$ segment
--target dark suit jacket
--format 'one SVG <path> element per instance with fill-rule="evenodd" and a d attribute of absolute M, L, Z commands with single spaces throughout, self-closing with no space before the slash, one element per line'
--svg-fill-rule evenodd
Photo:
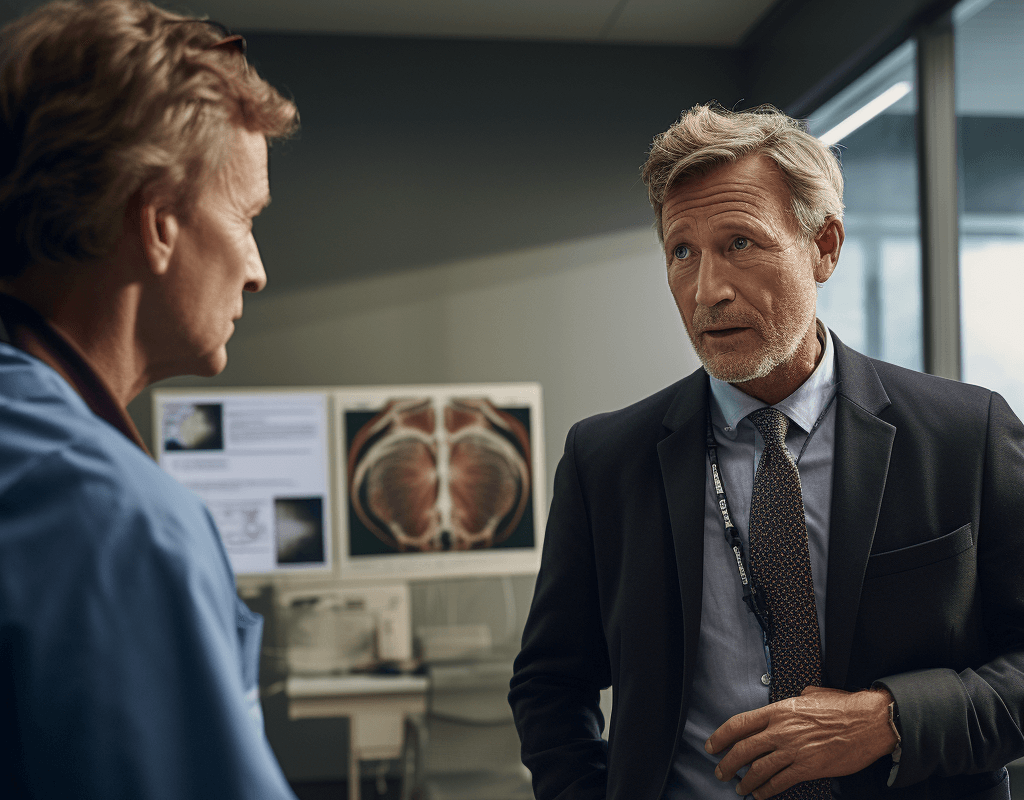
<path fill-rule="evenodd" d="M 1002 766 L 1024 754 L 1024 428 L 997 393 L 870 360 L 836 340 L 838 393 L 827 591 L 825 685 L 853 691 L 881 681 L 898 701 L 903 736 L 903 760 L 893 789 L 885 787 L 891 761 L 887 756 L 860 773 L 832 782 L 837 798 L 910 800 L 1008 797 Z M 536 798 L 654 800 L 660 797 L 689 709 L 701 611 L 708 382 L 703 370 L 628 408 L 582 421 L 571 429 L 556 476 L 540 574 L 510 693 L 526 766 L 532 769 Z M 599 688 L 612 685 L 614 702 L 607 746 L 600 738 Z"/>

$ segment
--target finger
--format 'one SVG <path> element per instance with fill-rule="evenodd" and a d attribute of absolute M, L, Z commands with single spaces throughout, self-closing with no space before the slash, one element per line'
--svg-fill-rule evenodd
<path fill-rule="evenodd" d="M 798 770 L 790 766 L 778 772 L 771 778 L 758 788 L 752 792 L 753 796 L 756 800 L 766 800 L 805 780 L 806 776 L 800 774 Z"/>
<path fill-rule="evenodd" d="M 738 714 L 730 718 L 709 737 L 705 744 L 705 750 L 711 754 L 715 754 L 738 741 L 765 729 L 768 725 L 770 712 L 767 706 L 762 708 Z"/>
<path fill-rule="evenodd" d="M 731 780 L 739 769 L 746 765 L 754 763 L 756 759 L 760 759 L 771 753 L 776 749 L 774 745 L 766 736 L 756 734 L 751 737 L 737 742 L 720 761 L 715 771 L 716 777 L 724 781 Z M 766 774 L 765 779 L 770 776 Z"/>
<path fill-rule="evenodd" d="M 792 759 L 776 749 L 752 761 L 751 766 L 737 787 L 737 793 L 744 796 L 769 783 L 771 779 L 791 765 Z"/>

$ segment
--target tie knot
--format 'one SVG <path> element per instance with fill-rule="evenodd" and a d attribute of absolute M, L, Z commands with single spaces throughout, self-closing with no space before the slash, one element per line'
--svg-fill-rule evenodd
<path fill-rule="evenodd" d="M 752 422 L 759 432 L 766 444 L 784 445 L 790 421 L 786 415 L 774 408 L 766 407 L 757 410 L 748 415 Z"/>

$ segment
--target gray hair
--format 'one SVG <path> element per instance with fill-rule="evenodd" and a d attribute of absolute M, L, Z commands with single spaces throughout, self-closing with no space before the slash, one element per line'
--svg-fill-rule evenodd
<path fill-rule="evenodd" d="M 804 124 L 767 104 L 748 111 L 734 112 L 715 104 L 695 105 L 666 131 L 654 139 L 642 175 L 655 215 L 659 239 L 663 241 L 662 207 L 667 194 L 675 185 L 688 179 L 704 175 L 717 167 L 751 154 L 763 154 L 777 165 L 792 197 L 792 210 L 804 236 L 811 240 L 830 217 L 843 220 L 843 179 L 839 161 L 835 152 L 806 131 Z"/>

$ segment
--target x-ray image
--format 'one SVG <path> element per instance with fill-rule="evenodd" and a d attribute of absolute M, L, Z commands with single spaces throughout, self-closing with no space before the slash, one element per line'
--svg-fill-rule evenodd
<path fill-rule="evenodd" d="M 323 499 L 319 497 L 305 497 L 299 498 L 275 497 L 274 502 L 275 532 L 278 564 L 317 563 L 325 561 L 323 527 Z"/>
<path fill-rule="evenodd" d="M 224 446 L 223 431 L 223 409 L 221 404 L 168 403 L 165 408 L 163 420 L 164 451 L 192 450 L 199 451 L 222 450 Z"/>
<path fill-rule="evenodd" d="M 351 556 L 484 550 L 498 548 L 534 548 L 535 542 L 533 451 L 531 408 L 528 403 L 515 404 L 456 392 L 448 395 L 440 390 L 433 394 L 385 399 L 371 409 L 345 409 L 342 413 L 346 434 L 349 552 Z"/>

